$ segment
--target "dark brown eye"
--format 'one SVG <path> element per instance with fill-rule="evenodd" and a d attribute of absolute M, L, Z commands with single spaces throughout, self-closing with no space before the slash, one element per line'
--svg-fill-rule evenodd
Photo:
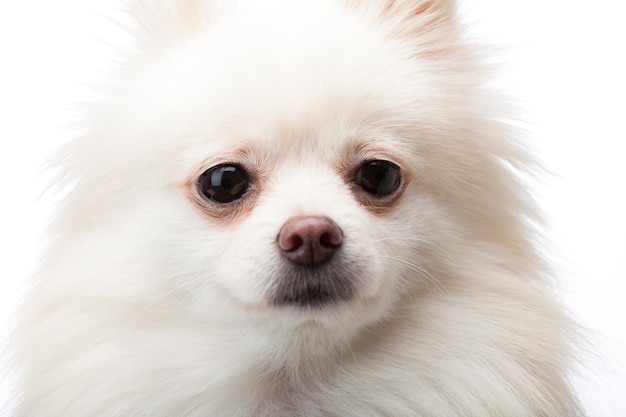
<path fill-rule="evenodd" d="M 385 196 L 391 194 L 399 188 L 401 180 L 400 169 L 398 166 L 390 162 L 381 160 L 372 160 L 361 165 L 356 172 L 355 177 L 355 183 L 367 192 L 376 196 Z"/>
<path fill-rule="evenodd" d="M 239 199 L 247 192 L 250 186 L 250 181 L 248 175 L 244 169 L 235 165 L 225 164 L 215 166 L 209 169 L 202 174 L 199 180 L 199 191 L 210 201 L 220 204 L 227 204 Z"/>

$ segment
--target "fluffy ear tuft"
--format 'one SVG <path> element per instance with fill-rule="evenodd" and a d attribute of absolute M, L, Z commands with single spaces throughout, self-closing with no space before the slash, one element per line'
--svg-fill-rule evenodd
<path fill-rule="evenodd" d="M 209 0 L 128 0 L 127 5 L 130 14 L 136 23 L 132 33 L 140 39 L 153 39 L 162 40 L 175 38 L 199 31 L 207 22 L 212 14 L 213 1 Z"/>
<path fill-rule="evenodd" d="M 347 5 L 351 8 L 369 13 L 374 13 L 379 20 L 385 21 L 395 25 L 396 29 L 407 34 L 411 33 L 427 31 L 435 27 L 448 26 L 452 26 L 456 16 L 456 0 L 346 0 Z"/>

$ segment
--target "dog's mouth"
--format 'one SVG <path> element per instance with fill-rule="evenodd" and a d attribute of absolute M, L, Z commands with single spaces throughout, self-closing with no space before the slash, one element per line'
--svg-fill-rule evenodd
<path fill-rule="evenodd" d="M 271 292 L 272 303 L 276 306 L 291 306 L 295 307 L 320 309 L 349 300 L 353 297 L 356 291 L 355 280 L 355 274 L 345 268 L 334 268 L 329 266 L 322 268 L 290 268 L 278 279 Z"/>

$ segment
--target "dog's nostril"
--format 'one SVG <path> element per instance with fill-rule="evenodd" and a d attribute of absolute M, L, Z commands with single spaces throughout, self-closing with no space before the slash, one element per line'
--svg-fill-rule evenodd
<path fill-rule="evenodd" d="M 343 238 L 342 232 L 338 225 L 330 218 L 321 216 L 312 216 L 308 217 L 300 217 L 291 219 L 284 224 L 278 236 L 278 245 L 284 256 L 296 265 L 314 267 L 328 262 L 334 254 L 337 248 L 341 245 Z"/>
<path fill-rule="evenodd" d="M 294 234 L 282 237 L 284 238 L 279 240 L 279 244 L 282 250 L 287 251 L 291 251 L 296 250 L 304 244 L 303 240 L 300 235 Z"/>
<path fill-rule="evenodd" d="M 319 240 L 321 245 L 328 248 L 332 248 L 340 245 L 341 244 L 342 236 L 339 229 L 337 228 L 338 233 L 334 233 L 330 232 L 324 233 L 321 235 Z"/>

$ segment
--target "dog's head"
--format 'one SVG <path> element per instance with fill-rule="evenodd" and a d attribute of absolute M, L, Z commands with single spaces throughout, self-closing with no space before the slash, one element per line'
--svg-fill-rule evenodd
<path fill-rule="evenodd" d="M 116 81 L 107 86 L 108 97 L 95 106 L 86 138 L 72 145 L 68 168 L 76 183 L 68 201 L 64 232 L 81 243 L 76 246 L 97 293 L 120 299 L 145 299 L 150 304 L 162 304 L 203 317 L 245 317 L 295 324 L 314 322 L 330 327 L 351 323 L 356 328 L 384 316 L 401 298 L 454 285 L 451 270 L 467 268 L 481 255 L 480 245 L 492 245 L 521 254 L 519 207 L 526 203 L 512 192 L 511 164 L 518 164 L 519 149 L 500 138 L 502 132 L 480 89 L 481 79 L 469 49 L 459 41 L 452 0 L 326 1 L 253 13 L 210 7 L 209 1 L 162 0 L 136 10 L 142 28 L 135 33 L 141 52 L 131 53 Z"/>

